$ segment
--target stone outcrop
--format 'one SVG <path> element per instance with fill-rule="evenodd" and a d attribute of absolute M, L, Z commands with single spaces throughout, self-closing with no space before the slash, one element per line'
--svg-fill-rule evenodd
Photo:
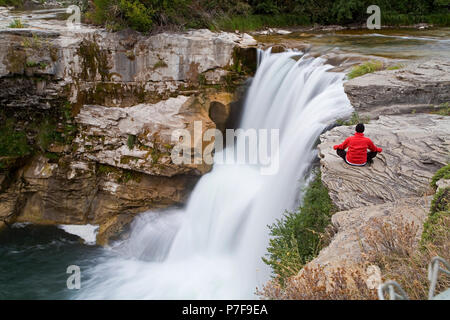
<path fill-rule="evenodd" d="M 417 112 L 431 109 L 436 105 L 442 104 L 450 101 L 450 62 L 445 60 L 429 60 L 409 64 L 403 68 L 396 70 L 385 70 L 367 74 L 353 79 L 344 84 L 344 88 L 351 102 L 358 114 L 372 118 L 376 118 L 380 115 L 384 115 Z"/>
<path fill-rule="evenodd" d="M 195 122 L 199 123 L 198 131 L 202 133 L 209 129 L 214 129 L 215 125 L 208 115 L 208 110 L 203 109 L 201 103 L 195 97 L 179 96 L 153 104 L 142 104 L 126 108 L 109 107 L 88 105 L 83 106 L 75 120 L 82 128 L 74 142 L 77 149 L 75 154 L 82 158 L 117 167 L 141 172 L 152 175 L 171 176 L 182 174 L 204 174 L 211 168 L 204 163 L 198 164 L 174 164 L 171 158 L 171 151 L 177 141 L 172 141 L 172 134 L 178 129 L 188 130 L 192 141 L 185 141 L 194 145 L 202 144 L 201 137 L 195 137 Z M 194 142 L 194 137 L 201 140 Z M 198 147 L 203 149 L 203 145 Z"/>
<path fill-rule="evenodd" d="M 320 136 L 321 143 L 318 145 L 322 176 L 322 182 L 327 186 L 331 199 L 340 211 L 333 215 L 329 231 L 332 235 L 329 245 L 322 249 L 317 257 L 307 264 L 308 268 L 322 267 L 325 274 L 331 274 L 336 270 L 359 270 L 370 254 L 370 248 L 374 241 L 381 243 L 382 239 L 373 238 L 384 224 L 398 225 L 414 223 L 417 228 L 415 242 L 417 244 L 423 229 L 423 224 L 428 217 L 433 191 L 428 184 L 436 171 L 448 163 L 450 159 L 450 117 L 428 114 L 400 115 L 382 116 L 366 125 L 365 134 L 373 140 L 376 145 L 383 148 L 383 152 L 377 155 L 372 166 L 354 167 L 345 164 L 333 149 L 333 145 L 339 144 L 347 137 L 354 133 L 354 126 L 344 126 L 336 127 Z M 375 289 L 381 282 L 381 273 L 377 266 L 372 265 L 361 271 L 369 287 Z M 346 281 L 352 281 L 351 272 L 345 275 Z M 323 280 L 327 286 L 333 279 L 329 277 Z M 439 185 L 444 185 L 446 181 L 440 181 Z M 298 275 L 304 273 L 303 268 Z"/>
<path fill-rule="evenodd" d="M 344 211 L 340 211 L 332 216 L 332 224 L 336 233 L 329 245 L 321 251 L 318 257 L 311 261 L 311 265 L 332 266 L 337 267 L 343 260 L 348 264 L 355 264 L 363 261 L 363 253 L 362 249 L 367 246 L 366 239 L 367 235 L 378 228 L 380 223 L 390 223 L 398 219 L 406 223 L 413 223 L 419 227 L 416 236 L 419 237 L 422 231 L 422 226 L 428 215 L 431 201 L 431 197 L 406 198 L 378 205 L 366 206 Z"/>
<path fill-rule="evenodd" d="M 378 121 L 373 121 L 366 125 L 365 135 L 371 138 L 377 146 L 383 148 L 383 152 L 377 155 L 372 166 L 354 167 L 345 164 L 333 149 L 333 145 L 342 143 L 346 137 L 353 135 L 355 126 L 343 126 L 337 127 L 323 134 L 320 138 L 321 142 L 318 146 L 321 166 L 322 180 L 329 190 L 331 198 L 340 210 L 346 210 L 363 206 L 398 200 L 402 198 L 423 196 L 428 191 L 431 178 L 438 169 L 450 162 L 450 118 L 444 116 L 424 114 L 413 114 L 415 115 L 381 116 Z"/>
<path fill-rule="evenodd" d="M 29 222 L 44 224 L 91 224 L 100 225 L 97 242 L 104 244 L 124 227 L 138 213 L 154 208 L 159 208 L 182 203 L 201 175 L 209 171 L 211 167 L 204 163 L 174 165 L 170 155 L 177 141 L 172 141 L 171 136 L 176 129 L 188 130 L 192 140 L 181 142 L 198 148 L 204 130 L 217 128 L 221 130 L 234 125 L 230 121 L 238 116 L 241 93 L 238 89 L 256 69 L 256 42 L 250 35 L 202 30 L 179 32 L 168 32 L 147 36 L 128 30 L 112 33 L 90 26 L 71 27 L 58 17 L 66 12 L 63 8 L 40 11 L 14 12 L 1 8 L 0 13 L 0 103 L 2 110 L 0 120 L 15 119 L 15 131 L 24 131 L 30 144 L 36 144 L 42 131 L 45 139 L 52 134 L 40 129 L 41 123 L 54 123 L 54 129 L 62 139 L 41 147 L 26 157 L 0 157 L 0 223 Z M 26 27 L 21 29 L 7 28 L 14 18 L 20 19 Z M 200 134 L 194 134 L 194 122 L 200 123 Z"/>

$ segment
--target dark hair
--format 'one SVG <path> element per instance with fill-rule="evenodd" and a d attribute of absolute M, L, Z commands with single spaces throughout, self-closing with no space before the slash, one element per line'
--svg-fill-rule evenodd
<path fill-rule="evenodd" d="M 365 128 L 364 124 L 360 123 L 356 125 L 356 132 L 361 133 L 363 133 L 365 129 Z"/>

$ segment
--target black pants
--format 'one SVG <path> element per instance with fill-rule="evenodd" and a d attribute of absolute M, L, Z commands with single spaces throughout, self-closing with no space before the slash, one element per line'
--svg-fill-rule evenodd
<path fill-rule="evenodd" d="M 367 152 L 367 163 L 371 163 L 373 162 L 373 158 L 375 158 L 377 154 L 377 152 L 375 152 L 369 151 L 371 152 Z M 344 159 L 345 162 L 348 163 L 346 159 L 346 155 L 347 153 L 346 151 L 341 149 L 337 149 L 336 151 L 339 156 Z"/>

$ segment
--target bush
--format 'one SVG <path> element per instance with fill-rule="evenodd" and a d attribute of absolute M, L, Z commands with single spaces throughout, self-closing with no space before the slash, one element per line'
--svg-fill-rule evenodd
<path fill-rule="evenodd" d="M 7 119 L 4 124 L 0 125 L 0 157 L 23 157 L 27 156 L 31 153 L 32 149 L 28 144 L 26 134 L 22 131 L 17 131 L 15 128 L 15 123 L 13 119 Z"/>
<path fill-rule="evenodd" d="M 256 294 L 265 299 L 278 300 L 377 300 L 377 295 L 376 290 L 368 287 L 366 280 L 367 276 L 362 266 L 356 266 L 349 268 L 337 268 L 326 272 L 323 267 L 315 267 L 313 268 L 305 267 L 302 271 L 300 275 L 293 276 L 288 278 L 285 285 L 281 286 L 278 282 L 271 280 L 264 286 L 262 290 L 257 290 Z"/>
<path fill-rule="evenodd" d="M 265 0 L 178 0 L 171 1 L 163 0 L 93 0 L 87 15 L 87 20 L 97 24 L 103 25 L 112 30 L 118 30 L 129 27 L 142 32 L 151 31 L 164 26 L 175 26 L 179 28 L 197 28 L 208 27 L 212 29 L 225 28 L 229 30 L 252 30 L 267 27 L 278 27 L 318 23 L 323 24 L 360 24 L 365 22 L 368 16 L 366 12 L 367 7 L 372 4 L 369 0 Z M 448 7 L 443 3 L 424 0 L 409 1 L 405 0 L 393 2 L 386 0 L 381 0 L 377 3 L 381 9 L 383 23 L 402 24 L 414 24 L 420 22 L 434 23 L 448 25 Z"/>
<path fill-rule="evenodd" d="M 335 122 L 339 125 L 344 125 L 346 126 L 355 125 L 359 123 L 363 123 L 366 124 L 370 122 L 370 117 L 367 117 L 361 118 L 357 112 L 353 112 L 351 118 L 347 120 L 339 119 Z"/>
<path fill-rule="evenodd" d="M 446 187 L 439 190 L 435 195 L 432 201 L 430 212 L 431 215 L 437 212 L 444 211 L 450 211 L 450 187 Z"/>
<path fill-rule="evenodd" d="M 0 6 L 13 6 L 18 7 L 23 5 L 23 0 L 0 0 Z"/>
<path fill-rule="evenodd" d="M 9 28 L 25 28 L 25 26 L 21 21 L 20 19 L 16 19 L 14 20 L 9 24 Z"/>
<path fill-rule="evenodd" d="M 272 267 L 275 276 L 282 285 L 288 277 L 298 273 L 302 266 L 316 256 L 322 247 L 325 228 L 329 225 L 334 208 L 325 186 L 322 185 L 320 171 L 315 176 L 315 177 L 306 190 L 303 203 L 296 212 L 286 212 L 283 218 L 276 221 L 273 225 L 269 226 L 271 238 L 269 245 L 267 258 L 263 258 L 264 262 Z"/>

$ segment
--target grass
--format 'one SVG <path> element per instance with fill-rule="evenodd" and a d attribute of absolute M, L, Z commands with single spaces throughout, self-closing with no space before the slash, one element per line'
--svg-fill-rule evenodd
<path fill-rule="evenodd" d="M 401 69 L 405 67 L 405 64 L 395 64 L 397 65 L 390 66 L 385 69 L 387 70 L 396 70 Z"/>
<path fill-rule="evenodd" d="M 434 109 L 431 113 L 443 116 L 450 116 L 450 103 L 448 102 L 446 102 L 434 107 L 435 111 Z"/>
<path fill-rule="evenodd" d="M 369 61 L 354 67 L 352 69 L 348 74 L 348 79 L 353 79 L 360 76 L 377 71 L 385 69 L 382 62 L 377 60 L 372 60 L 374 61 Z"/>
<path fill-rule="evenodd" d="M 269 226 L 271 238 L 268 249 L 268 255 L 262 260 L 267 264 L 272 267 L 275 277 L 280 284 L 284 284 L 289 277 L 298 273 L 302 266 L 315 257 L 323 246 L 323 233 L 331 220 L 331 216 L 335 211 L 327 190 L 322 184 L 320 172 L 316 172 L 314 180 L 308 186 L 305 193 L 302 205 L 294 212 L 286 212 L 282 218 L 278 220 L 271 226 Z"/>
<path fill-rule="evenodd" d="M 31 154 L 32 150 L 28 144 L 27 139 L 25 132 L 16 130 L 15 125 L 14 119 L 7 119 L 4 124 L 0 125 L 0 157 L 23 157 Z"/>
<path fill-rule="evenodd" d="M 359 123 L 363 123 L 366 124 L 370 122 L 370 118 L 369 116 L 361 118 L 357 112 L 353 112 L 351 118 L 347 120 L 341 119 L 339 119 L 335 122 L 340 126 L 346 126 L 355 125 Z"/>
<path fill-rule="evenodd" d="M 136 143 L 137 137 L 134 135 L 129 134 L 127 140 L 127 145 L 130 150 L 133 149 Z"/>
<path fill-rule="evenodd" d="M 163 68 L 168 67 L 167 63 L 165 61 L 161 60 L 160 60 L 154 64 L 153 69 L 154 70 L 158 69 L 159 68 Z"/>
<path fill-rule="evenodd" d="M 25 28 L 25 26 L 21 21 L 20 19 L 16 19 L 14 20 L 10 23 L 8 27 L 11 28 Z"/>

